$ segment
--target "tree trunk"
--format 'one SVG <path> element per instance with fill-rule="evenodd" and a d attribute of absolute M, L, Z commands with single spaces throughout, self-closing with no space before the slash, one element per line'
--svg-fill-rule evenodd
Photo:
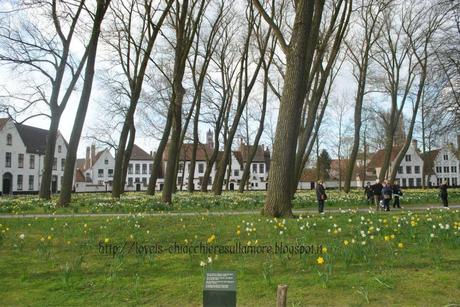
<path fill-rule="evenodd" d="M 124 153 L 122 169 L 122 178 L 120 182 L 120 194 L 123 194 L 125 191 L 125 186 L 128 168 L 131 155 L 135 140 L 136 130 L 134 123 L 133 121 L 131 124 L 128 143 L 126 149 Z"/>
<path fill-rule="evenodd" d="M 69 142 L 65 165 L 63 180 L 59 201 L 59 206 L 66 206 L 70 203 L 73 181 L 76 156 L 81 135 L 91 94 L 92 86 L 94 77 L 96 56 L 101 24 L 106 11 L 110 4 L 110 0 L 98 0 L 91 37 L 88 47 L 88 56 L 85 71 L 85 76 L 81 95 L 76 115 L 74 124 Z"/>
<path fill-rule="evenodd" d="M 292 217 L 291 192 L 295 174 L 295 168 L 294 164 L 301 116 L 302 106 L 306 93 L 306 83 L 307 79 L 306 68 L 309 66 L 311 59 L 307 52 L 309 45 L 316 46 L 316 40 L 310 40 L 310 34 L 316 36 L 312 31 L 313 12 L 318 10 L 321 17 L 324 1 L 317 1 L 319 7 L 315 8 L 313 1 L 297 3 L 296 14 L 291 40 L 290 47 L 287 52 L 286 59 L 287 64 L 283 89 L 280 104 L 279 114 L 273 148 L 273 154 L 270 168 L 267 195 L 264 210 L 265 215 L 276 217 Z"/>
<path fill-rule="evenodd" d="M 46 146 L 45 150 L 44 163 L 39 197 L 43 199 L 49 200 L 51 197 L 51 190 L 50 190 L 52 175 L 52 171 L 54 160 L 56 140 L 57 136 L 59 123 L 60 119 L 60 114 L 55 115 L 53 111 L 47 138 Z"/>

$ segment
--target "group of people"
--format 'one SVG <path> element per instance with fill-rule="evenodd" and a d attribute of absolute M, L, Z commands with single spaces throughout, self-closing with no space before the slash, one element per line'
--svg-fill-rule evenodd
<path fill-rule="evenodd" d="M 378 179 L 372 186 L 369 181 L 364 189 L 368 205 L 374 204 L 377 211 L 381 210 L 390 211 L 390 204 L 393 199 L 393 208 L 401 208 L 400 203 L 400 197 L 404 194 L 398 184 L 390 184 L 390 181 L 385 180 L 382 185 Z M 327 197 L 323 181 L 319 180 L 316 185 L 316 193 L 319 213 L 324 213 L 324 204 Z M 444 207 L 448 207 L 448 184 L 446 180 L 439 186 L 439 196 Z"/>
<path fill-rule="evenodd" d="M 364 191 L 367 198 L 368 205 L 374 203 L 377 211 L 381 209 L 386 211 L 390 211 L 390 205 L 392 199 L 393 201 L 393 208 L 401 208 L 400 203 L 400 198 L 403 194 L 399 185 L 397 184 L 391 184 L 385 180 L 382 185 L 378 179 L 375 184 L 371 185 L 368 181 Z"/>

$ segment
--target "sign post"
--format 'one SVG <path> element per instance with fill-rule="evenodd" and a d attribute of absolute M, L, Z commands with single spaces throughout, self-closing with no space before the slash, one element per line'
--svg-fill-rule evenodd
<path fill-rule="evenodd" d="M 232 271 L 216 271 L 214 272 L 206 272 L 204 284 L 203 297 L 203 307 L 236 307 L 236 273 Z"/>

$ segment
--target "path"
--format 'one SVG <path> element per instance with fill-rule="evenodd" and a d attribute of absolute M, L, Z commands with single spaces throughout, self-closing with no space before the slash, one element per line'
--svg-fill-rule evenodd
<path fill-rule="evenodd" d="M 0 214 L 0 219 L 31 218 L 64 218 L 87 217 L 127 217 L 135 215 L 141 215 L 146 217 L 167 216 L 191 216 L 212 215 L 210 216 L 253 215 L 260 214 L 260 210 L 252 210 L 250 211 L 232 211 L 188 212 L 169 212 L 147 213 L 86 213 L 64 214 Z M 428 209 L 439 209 L 444 208 L 439 205 L 429 205 L 425 206 L 411 206 L 400 209 L 394 209 L 390 212 L 420 211 Z M 361 212 L 368 212 L 370 208 L 364 208 L 352 209 L 348 208 L 346 209 L 326 209 L 325 214 L 334 213 L 346 212 L 351 210 Z M 318 210 L 310 209 L 308 210 L 293 210 L 294 214 L 316 214 Z M 451 205 L 448 209 L 460 209 L 460 205 Z"/>

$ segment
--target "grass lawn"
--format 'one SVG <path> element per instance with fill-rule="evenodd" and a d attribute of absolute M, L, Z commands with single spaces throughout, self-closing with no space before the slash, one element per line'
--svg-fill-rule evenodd
<path fill-rule="evenodd" d="M 321 305 L 437 305 L 460 304 L 460 213 L 457 209 L 437 210 L 418 212 L 360 213 L 352 212 L 305 216 L 294 220 L 275 220 L 256 215 L 227 216 L 147 217 L 140 216 L 104 218 L 100 217 L 32 219 L 0 219 L 0 306 L 31 305 L 35 306 L 66 305 L 106 306 L 110 305 L 199 306 L 202 301 L 203 279 L 205 270 L 231 270 L 237 273 L 237 302 L 239 306 L 274 306 L 276 302 L 276 289 L 278 284 L 288 284 L 288 306 Z M 311 246 L 310 253 L 301 255 L 293 253 L 230 254 L 210 253 L 185 254 L 169 253 L 166 249 L 175 242 L 188 246 L 233 246 L 239 243 L 243 246 L 273 246 L 280 244 L 295 246 Z M 160 244 L 165 251 L 157 254 Z M 149 247 L 148 253 L 140 247 Z M 112 253 L 116 245 L 119 252 Z"/>

